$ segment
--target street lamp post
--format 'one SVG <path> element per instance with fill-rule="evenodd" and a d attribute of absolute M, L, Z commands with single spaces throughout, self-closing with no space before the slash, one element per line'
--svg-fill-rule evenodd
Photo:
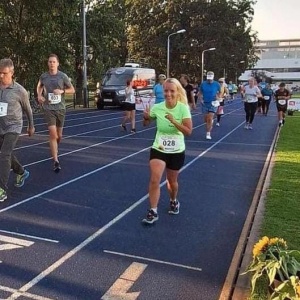
<path fill-rule="evenodd" d="M 86 11 L 85 0 L 83 0 L 82 5 L 82 11 L 83 17 L 82 15 L 83 21 L 83 103 L 85 108 L 88 107 L 88 100 L 87 81 L 87 54 L 86 35 Z"/>
<path fill-rule="evenodd" d="M 186 32 L 186 30 L 185 29 L 181 29 L 176 32 L 169 34 L 167 40 L 167 78 L 169 78 L 169 74 L 170 62 L 170 38 L 173 34 L 174 35 Z"/>
<path fill-rule="evenodd" d="M 208 51 L 213 51 L 217 49 L 215 48 L 208 48 L 210 49 L 206 49 L 202 51 L 201 60 L 201 83 L 203 82 L 204 72 L 204 53 Z"/>

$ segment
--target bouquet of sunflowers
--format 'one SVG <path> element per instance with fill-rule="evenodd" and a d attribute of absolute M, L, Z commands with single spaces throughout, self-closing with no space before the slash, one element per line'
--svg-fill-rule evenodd
<path fill-rule="evenodd" d="M 251 263 L 243 274 L 250 273 L 252 274 L 251 285 L 251 297 L 255 294 L 257 283 L 260 279 L 267 278 L 268 284 L 270 288 L 270 295 L 269 299 L 276 300 L 290 299 L 291 300 L 300 300 L 300 283 L 299 279 L 300 273 L 300 251 L 288 249 L 286 241 L 280 238 L 269 238 L 265 236 L 254 245 L 253 252 L 253 259 Z M 275 282 L 280 283 L 275 287 Z"/>

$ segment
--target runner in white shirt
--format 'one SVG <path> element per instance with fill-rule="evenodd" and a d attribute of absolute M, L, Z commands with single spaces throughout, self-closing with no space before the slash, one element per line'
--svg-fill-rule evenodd
<path fill-rule="evenodd" d="M 242 88 L 242 92 L 244 100 L 244 107 L 246 114 L 246 120 L 245 129 L 248 129 L 253 130 L 252 125 L 257 108 L 258 104 L 258 97 L 262 97 L 260 90 L 256 84 L 255 86 L 255 79 L 251 77 L 248 82 L 250 83 Z"/>

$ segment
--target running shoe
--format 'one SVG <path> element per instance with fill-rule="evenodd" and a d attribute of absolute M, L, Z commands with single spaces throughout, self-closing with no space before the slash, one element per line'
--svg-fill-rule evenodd
<path fill-rule="evenodd" d="M 252 130 L 253 129 L 252 124 L 249 124 L 248 127 L 249 130 Z"/>
<path fill-rule="evenodd" d="M 285 119 L 282 119 L 282 125 L 286 124 L 285 123 Z"/>
<path fill-rule="evenodd" d="M 4 202 L 7 198 L 7 194 L 5 190 L 1 188 L 0 189 L 0 202 Z"/>
<path fill-rule="evenodd" d="M 219 121 L 218 123 L 217 121 L 216 126 L 219 127 L 220 125 Z"/>
<path fill-rule="evenodd" d="M 180 205 L 179 201 L 170 201 L 170 207 L 168 213 L 171 214 L 175 215 L 179 214 L 179 211 Z"/>
<path fill-rule="evenodd" d="M 53 169 L 55 173 L 58 173 L 61 169 L 60 163 L 57 161 L 56 162 L 55 160 Z"/>
<path fill-rule="evenodd" d="M 136 133 L 136 129 L 132 129 L 131 132 L 132 133 Z"/>
<path fill-rule="evenodd" d="M 284 122 L 283 124 L 283 120 L 280 120 L 278 125 L 279 127 L 283 126 Z"/>
<path fill-rule="evenodd" d="M 126 125 L 121 124 L 121 127 L 123 131 L 127 131 Z"/>
<path fill-rule="evenodd" d="M 206 139 L 209 140 L 211 140 L 212 139 L 210 134 L 209 131 L 206 135 Z"/>
<path fill-rule="evenodd" d="M 23 186 L 25 182 L 25 181 L 29 176 L 30 175 L 29 171 L 25 170 L 24 169 L 24 173 L 21 175 L 17 175 L 16 178 L 14 185 L 14 186 L 19 188 Z"/>
<path fill-rule="evenodd" d="M 247 123 L 246 122 L 244 128 L 248 130 L 249 128 L 249 124 Z"/>
<path fill-rule="evenodd" d="M 156 213 L 151 209 L 149 209 L 147 214 L 146 218 L 143 219 L 142 222 L 148 224 L 153 224 L 155 222 L 159 219 L 158 214 Z"/>

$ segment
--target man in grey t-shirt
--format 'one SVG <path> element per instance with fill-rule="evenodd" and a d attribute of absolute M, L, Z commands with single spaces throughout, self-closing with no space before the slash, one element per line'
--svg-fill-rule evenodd
<path fill-rule="evenodd" d="M 61 141 L 66 111 L 64 94 L 74 94 L 75 90 L 68 76 L 64 73 L 58 70 L 59 60 L 56 54 L 50 54 L 48 60 L 48 72 L 43 73 L 40 77 L 37 87 L 38 102 L 43 106 L 45 120 L 48 126 L 49 134 L 49 141 L 51 154 L 54 162 L 54 170 L 57 174 L 61 168 L 58 158 L 58 145 Z"/>
<path fill-rule="evenodd" d="M 22 187 L 29 174 L 19 162 L 13 152 L 19 136 L 22 130 L 23 124 L 23 110 L 28 118 L 28 126 L 27 131 L 29 136 L 33 135 L 35 130 L 33 123 L 33 117 L 27 91 L 19 84 L 13 80 L 14 68 L 12 60 L 6 58 L 0 60 L 0 202 L 7 200 L 8 181 L 11 168 L 16 175 L 15 187 Z"/>

